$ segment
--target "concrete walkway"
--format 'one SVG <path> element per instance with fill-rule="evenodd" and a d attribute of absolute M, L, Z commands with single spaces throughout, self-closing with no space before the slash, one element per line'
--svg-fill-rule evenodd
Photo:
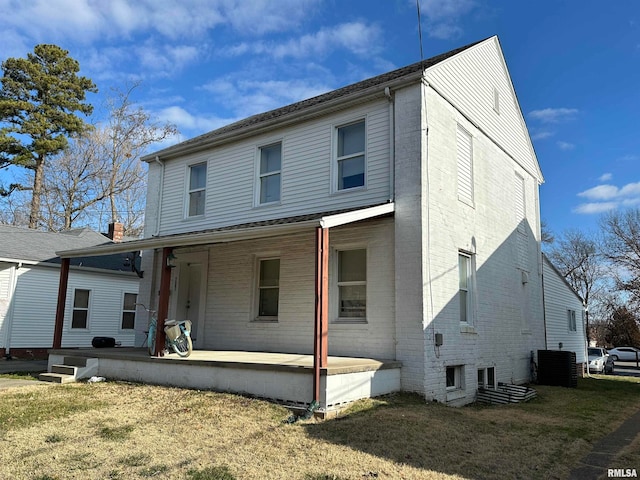
<path fill-rule="evenodd" d="M 7 374 L 19 372 L 31 372 L 35 373 L 47 371 L 48 364 L 47 360 L 12 360 L 0 359 L 0 374 Z M 6 378 L 0 378 L 0 390 L 23 386 L 46 385 L 51 385 L 47 382 L 42 382 L 35 380 L 12 379 Z"/>
<path fill-rule="evenodd" d="M 596 480 L 602 478 L 607 478 L 608 469 L 623 469 L 632 468 L 639 469 L 640 465 L 621 465 L 613 464 L 614 458 L 626 447 L 631 444 L 640 433 L 640 410 L 625 421 L 619 428 L 596 443 L 590 453 L 586 455 L 570 473 L 569 480 Z"/>

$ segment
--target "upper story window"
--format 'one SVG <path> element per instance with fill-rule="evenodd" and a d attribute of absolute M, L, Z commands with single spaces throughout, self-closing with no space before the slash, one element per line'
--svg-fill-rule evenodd
<path fill-rule="evenodd" d="M 205 195 L 206 187 L 207 165 L 206 163 L 197 164 L 189 166 L 188 204 L 188 217 L 191 217 L 204 215 L 205 211 Z"/>
<path fill-rule="evenodd" d="M 263 204 L 279 202 L 281 195 L 281 171 L 282 149 L 282 143 L 278 143 L 266 146 L 260 148 L 258 183 L 259 195 L 259 204 Z"/>
<path fill-rule="evenodd" d="M 366 169 L 365 152 L 365 120 L 338 127 L 336 132 L 337 140 L 336 162 L 337 164 L 337 189 L 338 191 L 365 186 L 365 173 Z"/>
<path fill-rule="evenodd" d="M 367 253 L 366 249 L 358 249 L 356 250 L 346 250 L 338 251 L 337 266 L 338 310 L 338 320 L 353 320 L 364 321 L 366 317 L 367 277 Z"/>
<path fill-rule="evenodd" d="M 84 289 L 75 289 L 74 294 L 73 310 L 72 315 L 71 328 L 76 329 L 85 329 L 88 327 L 88 323 L 90 300 L 90 290 Z"/>
<path fill-rule="evenodd" d="M 472 142 L 472 135 L 458 124 L 456 137 L 457 143 L 457 190 L 459 200 L 473 207 L 474 198 Z"/>

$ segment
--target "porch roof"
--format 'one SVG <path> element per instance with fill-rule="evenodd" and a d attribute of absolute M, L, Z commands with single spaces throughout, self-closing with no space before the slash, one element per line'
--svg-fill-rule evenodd
<path fill-rule="evenodd" d="M 391 215 L 395 212 L 395 206 L 393 202 L 370 206 L 330 211 L 234 225 L 200 231 L 167 235 L 117 243 L 108 243 L 80 249 L 57 251 L 56 255 L 62 258 L 73 258 L 81 256 L 96 256 L 167 247 L 177 247 L 219 243 L 276 236 L 304 231 L 314 227 L 330 228 L 376 217 Z"/>

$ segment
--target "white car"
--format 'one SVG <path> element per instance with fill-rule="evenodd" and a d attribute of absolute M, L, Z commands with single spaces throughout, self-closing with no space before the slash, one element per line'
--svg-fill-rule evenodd
<path fill-rule="evenodd" d="M 638 359 L 640 359 L 640 349 L 633 347 L 615 347 L 617 348 L 610 349 L 609 353 L 612 358 L 614 362 L 617 361 L 632 361 L 634 362 Z"/>
<path fill-rule="evenodd" d="M 588 362 L 589 372 L 609 374 L 607 373 L 613 373 L 614 367 L 613 359 L 611 357 L 607 352 L 607 350 L 601 347 L 588 347 Z"/>

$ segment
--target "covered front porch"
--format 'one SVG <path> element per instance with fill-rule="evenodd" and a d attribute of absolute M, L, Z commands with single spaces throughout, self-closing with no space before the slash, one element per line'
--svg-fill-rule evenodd
<path fill-rule="evenodd" d="M 310 355 L 258 352 L 194 350 L 188 358 L 171 354 L 160 357 L 150 356 L 145 348 L 116 348 L 51 349 L 49 356 L 49 371 L 56 365 L 65 364 L 65 358 L 83 358 L 97 360 L 97 369 L 92 373 L 110 380 L 119 380 L 206 390 L 233 392 L 262 398 L 302 409 L 306 408 L 313 397 L 314 373 L 314 357 Z M 327 365 L 320 370 L 320 414 L 329 415 L 347 403 L 360 399 L 383 395 L 400 390 L 400 362 L 380 359 L 328 356 Z"/>
<path fill-rule="evenodd" d="M 376 206 L 273 220 L 203 231 L 162 236 L 59 253 L 63 260 L 51 365 L 64 359 L 65 355 L 91 355 L 99 361 L 99 375 L 110 378 L 243 393 L 292 404 L 305 405 L 316 402 L 325 410 L 359 399 L 400 390 L 400 365 L 395 360 L 395 339 L 393 243 L 393 202 Z M 65 320 L 66 284 L 68 258 L 81 255 L 96 255 L 132 249 L 144 250 L 146 262 L 141 301 L 157 307 L 156 353 L 151 357 L 144 351 L 120 349 L 64 350 L 62 340 Z M 163 325 L 166 318 L 190 318 L 193 323 L 194 352 L 187 360 L 163 354 Z M 279 272 L 275 277 L 275 296 L 264 295 L 267 307 L 275 305 L 274 314 L 260 311 L 264 292 L 261 274 L 263 266 L 274 259 Z M 360 278 L 345 277 L 338 286 L 338 252 L 357 252 L 351 258 Z M 145 319 L 136 317 L 136 328 L 140 333 L 146 329 Z"/>

